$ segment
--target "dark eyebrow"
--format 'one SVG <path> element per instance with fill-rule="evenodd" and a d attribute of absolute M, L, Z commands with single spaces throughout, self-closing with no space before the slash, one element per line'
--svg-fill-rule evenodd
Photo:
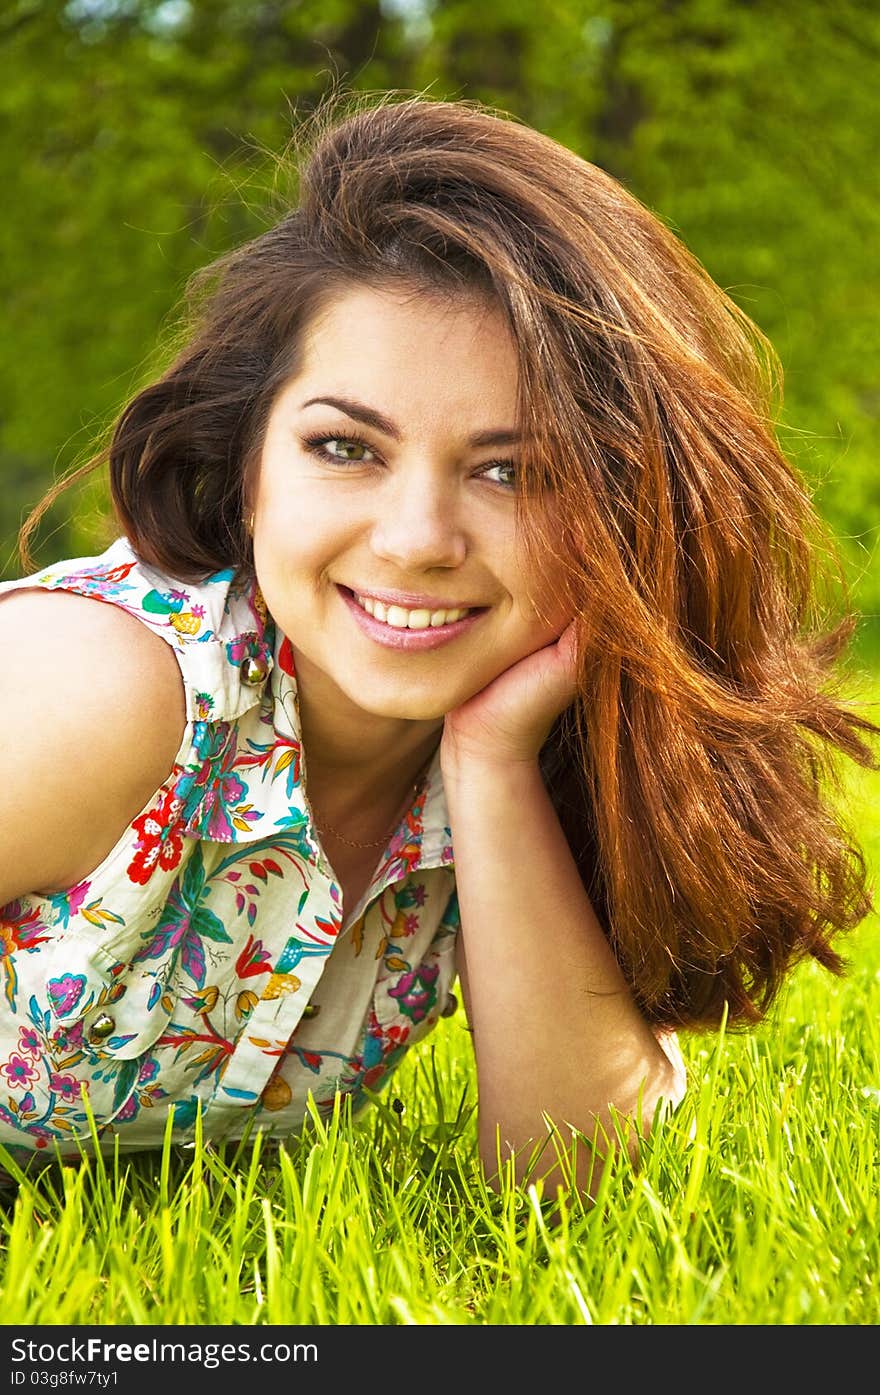
<path fill-rule="evenodd" d="M 315 404 L 328 405 L 400 442 L 402 434 L 394 422 L 374 409 L 353 400 L 331 397 L 309 399 L 300 405 L 302 409 Z M 518 432 L 507 430 L 491 430 L 477 433 L 470 437 L 469 443 L 473 446 L 494 446 L 514 444 L 521 440 Z"/>

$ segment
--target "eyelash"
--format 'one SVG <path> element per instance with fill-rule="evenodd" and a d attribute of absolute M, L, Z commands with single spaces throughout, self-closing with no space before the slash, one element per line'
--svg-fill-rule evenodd
<path fill-rule="evenodd" d="M 369 464 L 373 462 L 347 461 L 328 452 L 323 448 L 330 442 L 335 441 L 355 445 L 369 451 L 375 456 L 376 452 L 369 443 L 357 435 L 334 433 L 317 433 L 303 438 L 302 443 L 309 452 L 326 462 L 336 465 L 346 465 Z M 517 467 L 515 462 L 510 460 L 494 460 L 483 467 L 483 471 L 501 466 L 505 466 L 515 471 Z M 490 481 L 508 492 L 513 492 L 515 485 L 505 485 L 495 481 Z"/>

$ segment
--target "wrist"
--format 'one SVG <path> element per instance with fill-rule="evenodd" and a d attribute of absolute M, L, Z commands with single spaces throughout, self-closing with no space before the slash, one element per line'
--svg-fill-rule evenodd
<path fill-rule="evenodd" d="M 469 751 L 458 748 L 441 749 L 441 770 L 446 790 L 454 788 L 495 785 L 510 788 L 531 786 L 536 778 L 541 780 L 538 756 L 514 756 L 508 753 L 483 750 Z"/>
<path fill-rule="evenodd" d="M 469 775 L 482 772 L 488 775 L 507 771 L 537 768 L 540 749 L 488 739 L 484 732 L 469 736 L 451 726 L 447 719 L 440 745 L 441 768 L 445 777 L 452 778 L 459 775 Z"/>

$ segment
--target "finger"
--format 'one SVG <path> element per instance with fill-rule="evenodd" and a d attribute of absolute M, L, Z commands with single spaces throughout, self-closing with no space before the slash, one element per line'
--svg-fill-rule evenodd
<path fill-rule="evenodd" d="M 575 699 L 577 688 L 577 642 L 574 624 L 568 626 L 559 639 L 545 651 L 550 662 L 543 670 L 540 676 L 543 700 L 555 715 Z"/>
<path fill-rule="evenodd" d="M 577 634 L 576 623 L 573 619 L 562 632 L 557 643 L 558 653 L 567 665 L 573 665 L 577 658 Z"/>
<path fill-rule="evenodd" d="M 556 641 L 556 660 L 568 677 L 573 678 L 577 671 L 577 629 L 574 621 L 570 621 Z"/>

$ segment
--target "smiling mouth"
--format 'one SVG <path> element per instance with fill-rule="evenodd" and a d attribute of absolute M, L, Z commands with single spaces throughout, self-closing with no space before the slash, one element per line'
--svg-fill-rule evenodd
<path fill-rule="evenodd" d="M 425 607 L 409 608 L 393 604 L 389 605 L 368 595 L 351 591 L 349 593 L 356 604 L 376 621 L 393 629 L 402 630 L 422 630 L 435 629 L 461 620 L 483 608 L 465 607 L 442 609 L 430 609 Z"/>

